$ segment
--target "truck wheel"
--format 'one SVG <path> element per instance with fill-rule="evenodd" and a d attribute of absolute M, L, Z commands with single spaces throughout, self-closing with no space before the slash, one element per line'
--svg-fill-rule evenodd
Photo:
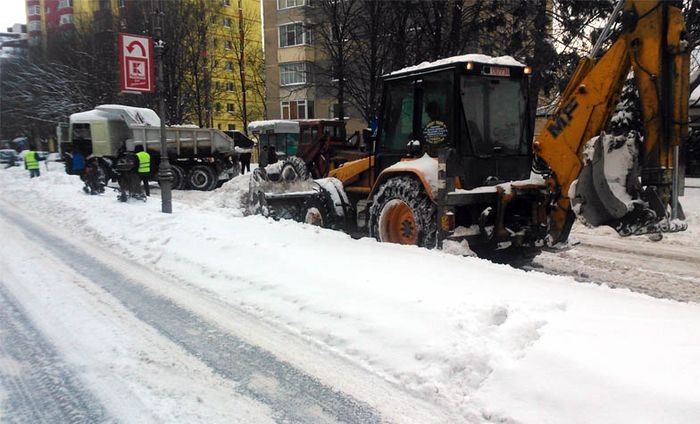
<path fill-rule="evenodd" d="M 190 170 L 187 179 L 189 186 L 193 189 L 203 191 L 207 191 L 213 189 L 216 183 L 216 178 L 212 169 L 205 165 L 197 165 Z"/>
<path fill-rule="evenodd" d="M 175 165 L 171 165 L 171 170 L 173 175 L 172 188 L 176 190 L 184 190 L 187 186 L 187 182 L 185 177 L 185 173 L 182 167 Z"/>
<path fill-rule="evenodd" d="M 380 241 L 401 244 L 414 245 L 431 248 L 435 246 L 437 225 L 436 220 L 437 208 L 425 191 L 423 186 L 416 178 L 408 176 L 402 176 L 388 179 L 379 189 L 375 196 L 369 212 L 370 217 L 370 235 Z"/>

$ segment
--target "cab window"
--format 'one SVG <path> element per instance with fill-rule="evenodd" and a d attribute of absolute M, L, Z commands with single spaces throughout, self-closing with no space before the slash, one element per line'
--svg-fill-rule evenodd
<path fill-rule="evenodd" d="M 400 81 L 391 83 L 386 92 L 386 114 L 382 123 L 382 129 L 379 142 L 382 150 L 389 151 L 405 151 L 407 142 L 413 138 L 413 127 L 414 87 L 412 81 Z"/>

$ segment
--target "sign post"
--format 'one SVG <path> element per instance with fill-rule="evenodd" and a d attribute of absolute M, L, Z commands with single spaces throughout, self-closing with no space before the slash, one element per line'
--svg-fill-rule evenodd
<path fill-rule="evenodd" d="M 134 93 L 153 92 L 155 88 L 154 79 L 154 65 L 153 42 L 151 37 L 121 33 L 119 33 L 119 42 L 120 84 L 121 91 Z"/>

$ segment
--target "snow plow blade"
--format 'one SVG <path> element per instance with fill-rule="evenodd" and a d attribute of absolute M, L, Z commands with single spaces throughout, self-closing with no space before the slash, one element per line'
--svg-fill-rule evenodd
<path fill-rule="evenodd" d="M 341 182 L 334 178 L 327 178 L 316 180 L 305 177 L 294 177 L 290 174 L 275 174 L 275 168 L 268 167 L 255 169 L 251 175 L 248 210 L 249 214 L 258 214 L 275 219 L 288 219 L 328 228 L 343 230 L 351 230 L 355 212 L 345 194 Z M 286 168 L 283 162 L 282 169 Z"/>

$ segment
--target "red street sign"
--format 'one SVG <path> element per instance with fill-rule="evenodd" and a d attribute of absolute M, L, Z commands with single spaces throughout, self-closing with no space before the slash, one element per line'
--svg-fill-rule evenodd
<path fill-rule="evenodd" d="M 154 92 L 154 67 L 153 44 L 151 37 L 120 33 L 119 38 L 120 83 L 121 91 L 130 92 Z"/>

